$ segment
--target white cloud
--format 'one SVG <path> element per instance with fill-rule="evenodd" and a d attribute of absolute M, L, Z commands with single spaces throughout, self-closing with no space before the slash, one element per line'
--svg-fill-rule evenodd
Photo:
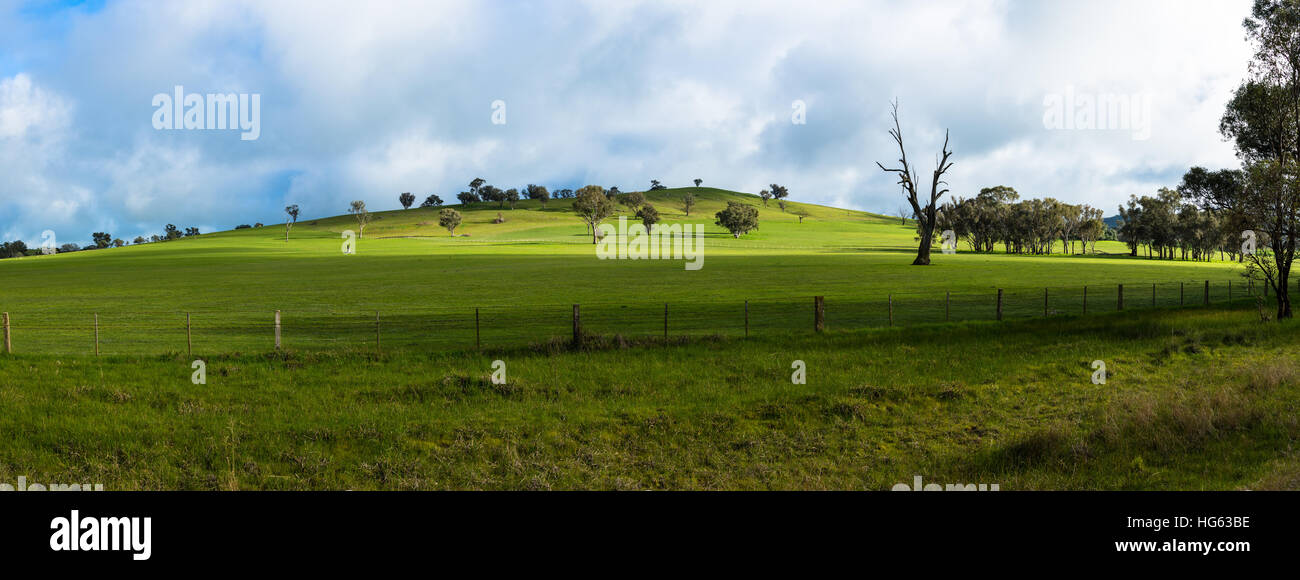
<path fill-rule="evenodd" d="M 90 191 L 66 178 L 66 144 L 70 136 L 73 108 L 67 99 L 40 86 L 27 74 L 19 74 L 12 77 L 0 79 L 0 176 L 0 208 L 10 216 L 0 215 L 0 233 L 4 239 L 36 239 L 43 229 L 71 223 L 80 217 L 92 197 Z"/>
<path fill-rule="evenodd" d="M 34 85 L 29 75 L 19 74 L 13 77 L 0 80 L 0 138 L 9 142 L 13 140 L 21 140 L 30 136 L 36 141 L 48 141 L 49 137 L 66 129 L 70 113 L 69 108 L 64 100 Z"/>

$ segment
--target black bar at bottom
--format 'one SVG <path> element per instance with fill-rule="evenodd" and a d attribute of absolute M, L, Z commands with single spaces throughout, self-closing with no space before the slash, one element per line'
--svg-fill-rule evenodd
<path fill-rule="evenodd" d="M 1141 565 L 1198 569 L 1282 560 L 1295 553 L 1294 525 L 1300 510 L 1287 494 L 1263 492 L 935 492 L 885 491 L 850 493 L 450 493 L 428 492 L 269 492 L 211 493 L 1 492 L 0 556 L 8 563 L 31 562 L 47 565 L 90 565 L 188 572 L 200 561 L 204 570 L 253 566 L 259 561 L 292 562 L 294 566 L 317 567 L 346 562 L 451 566 L 503 558 L 544 567 L 586 566 L 595 554 L 616 554 L 630 562 L 650 559 L 660 565 L 702 557 L 748 568 L 776 560 L 788 564 L 811 558 L 822 565 L 829 559 L 861 562 L 943 557 L 949 563 L 968 561 L 972 569 L 1029 570 L 1034 561 L 1070 562 L 1070 568 Z M 69 519 L 75 509 L 80 519 L 150 517 L 150 558 L 137 562 L 130 551 L 52 551 L 55 518 Z M 1116 542 L 1142 542 L 1156 552 L 1133 552 L 1137 543 L 1120 552 Z M 1190 542 L 1210 542 L 1211 553 L 1191 549 Z"/>

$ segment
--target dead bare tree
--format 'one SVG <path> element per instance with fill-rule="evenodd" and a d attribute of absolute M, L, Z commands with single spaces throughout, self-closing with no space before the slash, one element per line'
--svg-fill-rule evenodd
<path fill-rule="evenodd" d="M 895 215 L 900 218 L 900 225 L 906 225 L 906 220 L 913 215 L 912 210 L 905 205 L 899 205 L 895 211 Z"/>
<path fill-rule="evenodd" d="M 952 154 L 948 149 L 948 130 L 945 131 L 945 141 L 934 171 L 928 201 L 924 206 L 921 205 L 917 189 L 918 176 L 908 162 L 898 116 L 898 104 L 896 100 L 892 104 L 892 117 L 895 127 L 889 131 L 900 150 L 899 168 L 888 168 L 877 161 L 877 165 L 884 171 L 897 174 L 901 185 L 917 221 L 920 235 L 920 244 L 913 265 L 929 265 L 934 232 L 937 219 L 937 202 L 948 190 L 939 187 L 948 184 L 941 178 L 953 164 L 948 160 Z"/>

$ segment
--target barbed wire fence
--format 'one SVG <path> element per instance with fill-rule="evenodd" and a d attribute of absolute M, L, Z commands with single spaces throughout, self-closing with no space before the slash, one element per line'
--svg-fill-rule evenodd
<path fill-rule="evenodd" d="M 466 350 L 524 346 L 549 342 L 580 342 L 597 336 L 668 340 L 694 336 L 744 337 L 780 333 L 910 326 L 917 324 L 1097 314 L 1136 309 L 1188 307 L 1267 297 L 1267 285 L 1244 280 L 1185 280 L 1177 281 L 1028 288 L 990 288 L 983 292 L 900 292 L 873 297 L 837 296 L 655 302 L 513 305 L 405 309 L 393 312 L 325 309 L 267 310 L 231 310 L 2 313 L 3 353 L 75 355 L 228 354 L 275 350 L 326 351 Z"/>

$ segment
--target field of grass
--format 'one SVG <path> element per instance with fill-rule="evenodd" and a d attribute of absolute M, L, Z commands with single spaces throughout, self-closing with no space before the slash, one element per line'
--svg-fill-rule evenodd
<path fill-rule="evenodd" d="M 0 260 L 0 310 L 10 313 L 15 354 L 0 356 L 1 481 L 92 482 L 119 489 L 883 489 L 920 475 L 930 482 L 998 483 L 1003 489 L 1292 489 L 1300 485 L 1297 332 L 1294 323 L 1261 324 L 1236 264 L 1133 259 L 1116 242 L 1098 244 L 1099 255 L 934 254 L 932 267 L 912 267 L 914 227 L 880 215 L 798 204 L 808 218 L 761 207 L 760 230 L 736 240 L 711 223 L 727 200 L 762 205 L 753 195 L 703 188 L 691 217 L 674 208 L 685 189 L 649 194 L 669 222 L 708 224 L 703 269 L 690 272 L 675 260 L 600 260 L 566 200 L 501 210 L 484 203 L 464 211 L 463 238 L 446 236 L 431 208 L 377 213 L 353 256 L 342 254 L 340 232 L 356 227 L 350 216 L 302 220 L 285 242 L 283 227 L 268 226 L 111 250 Z M 573 304 L 580 304 L 587 341 L 579 351 L 569 344 Z M 825 296 L 828 333 L 812 333 L 814 295 Z M 1091 383 L 1093 360 L 1104 360 L 1112 374 L 1106 386 Z M 284 350 L 273 350 L 273 312 L 282 310 Z M 207 384 L 191 384 L 194 358 L 206 360 Z M 807 385 L 790 383 L 794 360 L 807 363 Z M 507 384 L 489 381 L 493 360 L 507 363 Z M 1003 289 L 1005 322 L 995 322 L 997 289 Z M 1118 284 L 1124 284 L 1124 313 L 1118 315 Z M 1213 306 L 1200 306 L 1208 279 Z M 101 356 L 93 356 L 97 314 Z"/>
<path fill-rule="evenodd" d="M 360 353 L 217 356 L 207 359 L 207 385 L 191 385 L 191 361 L 184 356 L 70 357 L 15 355 L 0 363 L 0 426 L 7 438 L 0 450 L 0 481 L 99 482 L 111 489 L 885 489 L 920 474 L 928 482 L 998 483 L 1002 489 L 1294 489 L 1300 486 L 1300 413 L 1299 332 L 1294 324 L 1261 324 L 1252 309 L 1217 307 L 998 323 L 985 322 L 749 339 L 700 339 L 628 346 L 609 339 L 577 352 L 551 345 L 489 352 L 375 355 Z M 1110 376 L 1106 385 L 1091 384 L 1092 360 L 1106 361 Z M 507 364 L 507 385 L 488 380 L 494 358 Z M 807 363 L 807 385 L 791 384 L 792 361 Z"/>
<path fill-rule="evenodd" d="M 383 339 L 393 347 L 448 348 L 474 344 L 475 307 L 483 345 L 520 344 L 570 333 L 572 304 L 582 303 L 584 323 L 593 333 L 662 334 L 664 304 L 669 304 L 672 334 L 744 334 L 744 301 L 751 300 L 750 325 L 754 332 L 782 332 L 810 327 L 812 295 L 827 296 L 827 323 L 842 329 L 889 325 L 889 296 L 894 296 L 896 325 L 952 320 L 993 319 L 997 288 L 1006 288 L 1006 316 L 1043 315 L 1043 290 L 1048 288 L 1050 313 L 1081 313 L 1083 286 L 1090 287 L 1090 311 L 1115 310 L 1117 284 L 1125 284 L 1127 307 L 1150 306 L 1151 283 L 1158 283 L 1158 306 L 1198 301 L 1204 280 L 1211 280 L 1214 301 L 1228 299 L 1228 280 L 1236 280 L 1236 296 L 1245 294 L 1237 265 L 1131 259 L 1115 241 L 1097 244 L 1106 255 L 1036 256 L 935 252 L 933 267 L 913 267 L 914 227 L 892 218 L 820 206 L 790 204 L 809 213 L 803 222 L 747 194 L 702 188 L 693 190 L 700 203 L 689 218 L 676 205 L 687 189 L 671 189 L 648 194 L 667 222 L 707 224 L 702 270 L 688 271 L 676 260 L 598 260 L 582 223 L 569 210 L 570 200 L 554 200 L 545 210 L 535 201 L 522 202 L 513 210 L 486 203 L 463 209 L 465 220 L 455 239 L 437 226 L 437 209 L 378 212 L 353 256 L 342 254 L 340 232 L 357 226 L 350 216 L 301 220 L 287 243 L 279 226 L 216 233 L 159 244 L 0 261 L 0 309 L 11 314 L 16 352 L 67 354 L 93 352 L 93 315 L 99 314 L 101 352 L 108 354 L 161 353 L 186 350 L 185 313 L 190 313 L 196 353 L 260 351 L 271 346 L 273 312 L 281 309 L 285 344 L 301 349 L 328 349 L 374 343 L 375 312 L 380 313 Z M 760 229 L 737 240 L 712 223 L 712 214 L 735 199 L 760 206 Z M 507 219 L 501 224 L 490 223 L 499 213 Z"/>

